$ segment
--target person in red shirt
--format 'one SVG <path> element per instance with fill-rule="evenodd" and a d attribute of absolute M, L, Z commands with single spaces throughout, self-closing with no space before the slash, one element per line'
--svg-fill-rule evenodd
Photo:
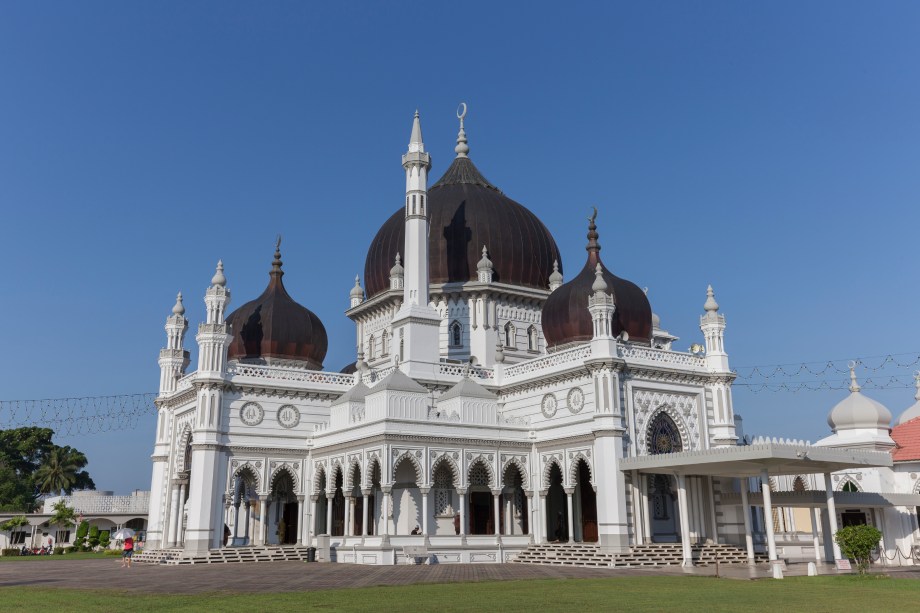
<path fill-rule="evenodd" d="M 131 565 L 134 547 L 134 542 L 132 537 L 127 537 L 124 542 L 123 547 L 123 556 L 122 567 L 128 566 L 130 569 Z"/>

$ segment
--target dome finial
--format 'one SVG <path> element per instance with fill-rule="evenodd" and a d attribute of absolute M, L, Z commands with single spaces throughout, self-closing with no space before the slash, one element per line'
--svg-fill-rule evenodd
<path fill-rule="evenodd" d="M 219 260 L 217 264 L 216 271 L 211 281 L 212 286 L 220 286 L 222 287 L 226 285 L 226 278 L 224 274 L 224 268 L 221 260 Z"/>
<path fill-rule="evenodd" d="M 606 282 L 603 278 L 603 271 L 602 267 L 600 263 L 597 263 L 595 270 L 595 279 L 592 285 L 592 290 L 596 293 L 603 293 L 609 288 Z"/>
<path fill-rule="evenodd" d="M 181 290 L 177 295 L 176 303 L 172 309 L 173 314 L 183 316 L 185 312 L 185 308 L 183 304 L 183 300 Z"/>
<path fill-rule="evenodd" d="M 704 310 L 708 312 L 716 312 L 719 310 L 719 306 L 714 297 L 714 292 L 712 286 L 708 284 L 707 291 L 707 298 L 704 304 Z"/>
<path fill-rule="evenodd" d="M 277 234 L 274 257 L 270 274 L 272 276 L 276 276 L 280 277 L 284 274 L 282 268 L 283 263 L 281 259 L 280 245 L 281 245 L 282 238 L 281 234 Z"/>
<path fill-rule="evenodd" d="M 460 126 L 457 139 L 457 144 L 455 147 L 456 157 L 461 158 L 467 158 L 470 149 L 468 145 L 464 125 L 464 120 L 467 113 L 467 105 L 465 102 L 461 102 L 457 110 L 457 116 L 460 121 Z"/>
<path fill-rule="evenodd" d="M 857 381 L 855 370 L 857 363 L 856 361 L 851 361 L 848 363 L 850 374 L 850 382 L 849 391 L 853 393 L 858 393 L 861 389 Z"/>
<path fill-rule="evenodd" d="M 597 227 L 595 223 L 598 211 L 597 212 L 597 207 L 593 207 L 593 214 L 588 219 L 589 223 L 587 236 L 588 242 L 586 249 L 589 252 L 593 252 L 597 253 L 602 249 L 598 242 L 599 235 L 597 231 Z"/>
<path fill-rule="evenodd" d="M 424 146 L 420 121 L 420 115 L 417 109 L 414 116 L 409 145 L 409 152 L 424 152 Z"/>

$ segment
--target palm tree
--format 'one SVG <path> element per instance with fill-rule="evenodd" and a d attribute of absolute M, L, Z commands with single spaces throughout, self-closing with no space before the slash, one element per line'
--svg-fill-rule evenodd
<path fill-rule="evenodd" d="M 81 467 L 75 457 L 65 448 L 55 448 L 51 452 L 45 463 L 36 470 L 34 477 L 40 493 L 62 493 L 71 489 L 77 480 L 76 476 Z"/>
<path fill-rule="evenodd" d="M 61 528 L 68 528 L 76 524 L 76 513 L 74 508 L 67 506 L 63 499 L 58 501 L 52 507 L 54 512 L 48 521 L 49 524 L 58 527 L 55 537 L 55 543 L 60 543 Z"/>

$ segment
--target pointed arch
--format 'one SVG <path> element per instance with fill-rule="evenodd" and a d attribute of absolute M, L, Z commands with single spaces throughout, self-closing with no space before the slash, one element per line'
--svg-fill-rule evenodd
<path fill-rule="evenodd" d="M 848 492 L 859 492 L 863 490 L 856 481 L 856 480 L 849 476 L 844 476 L 838 484 L 837 491 Z"/>
<path fill-rule="evenodd" d="M 190 458 L 188 452 L 190 448 L 192 437 L 192 430 L 187 423 L 178 438 L 177 436 L 176 453 L 177 460 L 176 467 L 176 472 L 182 472 L 189 470 Z"/>
<path fill-rule="evenodd" d="M 397 457 L 392 464 L 392 473 L 394 477 L 399 466 L 403 461 L 409 461 L 413 466 L 416 476 L 416 484 L 420 486 L 425 483 L 424 476 L 424 472 L 418 460 L 410 451 L 406 451 Z"/>
<path fill-rule="evenodd" d="M 455 320 L 449 325 L 449 331 L 450 347 L 463 347 L 462 326 L 459 321 Z"/>
<path fill-rule="evenodd" d="M 326 471 L 325 465 L 322 463 L 316 463 L 314 467 L 313 482 L 312 489 L 314 494 L 319 494 L 324 492 L 328 488 L 329 480 Z M 324 482 L 324 486 L 320 487 L 320 482 Z"/>
<path fill-rule="evenodd" d="M 539 335 L 537 329 L 535 325 L 531 325 L 527 330 L 528 346 L 528 351 L 537 351 L 539 347 Z"/>
<path fill-rule="evenodd" d="M 792 486 L 792 492 L 804 492 L 808 490 L 807 482 L 804 476 L 798 475 L 793 479 Z"/>
<path fill-rule="evenodd" d="M 228 489 L 228 493 L 231 497 L 236 494 L 237 480 L 242 479 L 246 481 L 245 475 L 247 474 L 252 479 L 250 484 L 257 493 L 261 490 L 261 486 L 260 471 L 255 468 L 249 461 L 241 463 L 231 474 Z"/>
<path fill-rule="evenodd" d="M 558 468 L 561 476 L 566 474 L 558 458 L 553 455 L 546 463 L 543 468 L 542 475 L 541 489 L 546 490 L 550 487 L 551 481 L 551 472 L 554 465 Z"/>
<path fill-rule="evenodd" d="M 581 452 L 577 452 L 570 462 L 569 472 L 568 476 L 569 486 L 575 486 L 578 482 L 579 462 L 581 461 L 585 463 L 589 475 L 590 485 L 595 485 L 595 477 L 592 465 L 589 459 Z"/>
<path fill-rule="evenodd" d="M 669 406 L 665 405 L 660 407 L 650 415 L 647 427 L 644 432 L 644 446 L 647 454 L 670 453 L 691 450 L 689 433 L 683 420 L 676 410 Z"/>
<path fill-rule="evenodd" d="M 509 321 L 505 324 L 504 329 L 504 334 L 505 348 L 516 349 L 516 329 L 513 323 Z"/>
<path fill-rule="evenodd" d="M 379 458 L 375 456 L 368 460 L 365 467 L 364 482 L 369 487 L 373 486 L 374 480 L 374 472 L 375 466 L 380 472 L 381 482 L 383 478 L 383 473 Z"/>
<path fill-rule="evenodd" d="M 357 459 L 353 459 L 348 465 L 348 469 L 345 473 L 345 477 L 343 480 L 344 489 L 349 491 L 356 486 L 360 487 L 363 474 L 361 470 L 360 464 Z M 357 471 L 359 481 L 357 484 L 353 482 L 353 477 Z"/>
<path fill-rule="evenodd" d="M 341 476 L 344 484 L 345 475 L 344 474 L 343 467 L 340 461 L 337 459 L 332 462 L 329 476 L 329 480 L 327 482 L 327 486 L 331 485 L 334 489 L 335 484 L 338 480 L 339 476 Z"/>
<path fill-rule="evenodd" d="M 441 464 L 447 464 L 447 467 L 452 476 L 454 487 L 459 487 L 462 481 L 461 477 L 461 473 L 455 461 L 450 456 L 448 453 L 442 453 L 432 463 L 430 473 L 433 477 Z"/>
<path fill-rule="evenodd" d="M 291 479 L 293 486 L 293 493 L 298 494 L 300 489 L 299 482 L 299 477 L 289 465 L 285 464 L 281 464 L 272 472 L 269 481 L 268 479 L 269 489 L 273 487 L 276 479 L 280 473 L 285 472 Z"/>
<path fill-rule="evenodd" d="M 517 470 L 520 475 L 522 486 L 525 490 L 529 488 L 529 477 L 528 472 L 517 457 L 509 457 L 504 463 L 501 470 L 502 478 L 506 475 L 509 469 L 513 467 Z"/>
<path fill-rule="evenodd" d="M 466 471 L 467 485 L 471 485 L 471 475 L 474 468 L 478 465 L 482 465 L 488 476 L 488 486 L 493 489 L 497 487 L 497 482 L 495 473 L 491 464 L 481 455 L 479 455 L 470 463 Z"/>

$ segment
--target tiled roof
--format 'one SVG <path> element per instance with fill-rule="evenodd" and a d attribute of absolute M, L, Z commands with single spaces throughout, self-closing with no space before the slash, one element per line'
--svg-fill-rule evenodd
<path fill-rule="evenodd" d="M 896 442 L 897 446 L 892 452 L 892 457 L 894 461 L 905 461 L 920 460 L 920 416 L 895 427 L 891 431 L 891 438 Z"/>

